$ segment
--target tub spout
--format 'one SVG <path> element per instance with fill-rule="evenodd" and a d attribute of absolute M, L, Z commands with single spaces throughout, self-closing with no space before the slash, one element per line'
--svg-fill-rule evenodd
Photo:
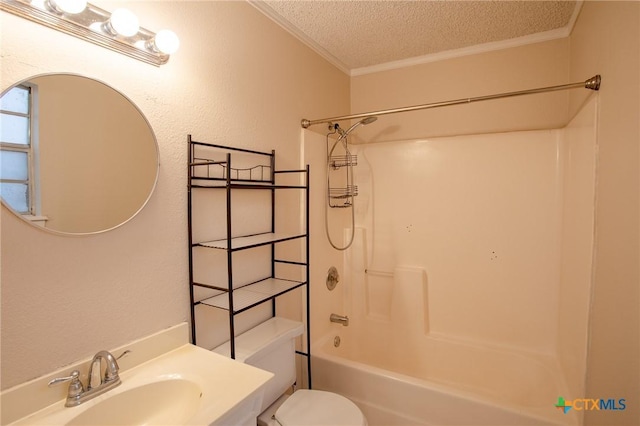
<path fill-rule="evenodd" d="M 330 317 L 330 321 L 336 323 L 341 324 L 344 326 L 348 326 L 349 324 L 349 320 L 348 316 L 344 316 L 331 313 Z"/>

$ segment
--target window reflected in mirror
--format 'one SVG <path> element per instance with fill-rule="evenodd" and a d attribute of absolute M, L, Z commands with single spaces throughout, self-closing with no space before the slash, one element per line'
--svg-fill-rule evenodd
<path fill-rule="evenodd" d="M 0 98 L 0 192 L 4 200 L 16 211 L 22 214 L 38 215 L 35 193 L 37 193 L 37 171 L 33 166 L 38 162 L 31 159 L 37 159 L 37 144 L 32 141 L 32 137 L 38 134 L 32 130 L 37 127 L 37 123 L 33 123 L 31 104 L 33 104 L 31 87 L 27 85 L 19 85 L 11 89 Z"/>

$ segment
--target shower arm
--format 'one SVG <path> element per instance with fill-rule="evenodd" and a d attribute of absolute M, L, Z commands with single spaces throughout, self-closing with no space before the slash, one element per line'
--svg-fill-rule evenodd
<path fill-rule="evenodd" d="M 601 83 L 601 75 L 596 75 L 586 81 L 534 89 L 490 95 L 447 101 L 412 106 L 364 113 L 313 120 L 301 119 L 301 126 L 306 129 L 312 125 L 360 118 L 364 118 L 383 115 L 434 108 L 498 99 L 533 94 L 578 88 L 583 88 L 598 91 Z"/>

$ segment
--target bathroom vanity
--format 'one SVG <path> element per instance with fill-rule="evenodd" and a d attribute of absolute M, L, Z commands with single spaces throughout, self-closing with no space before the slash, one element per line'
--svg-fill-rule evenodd
<path fill-rule="evenodd" d="M 8 390 L 2 393 L 2 424 L 23 425 L 42 424 L 55 425 L 118 424 L 136 424 L 159 425 L 167 424 L 210 425 L 254 425 L 264 397 L 264 387 L 274 375 L 188 343 L 188 325 L 184 323 L 111 351 L 119 355 L 127 351 L 131 351 L 119 361 L 121 385 L 74 407 L 66 407 L 67 385 L 63 383 L 48 386 L 52 379 L 69 375 L 72 370 L 77 369 L 83 382 L 86 382 L 90 359 L 82 361 Z"/>

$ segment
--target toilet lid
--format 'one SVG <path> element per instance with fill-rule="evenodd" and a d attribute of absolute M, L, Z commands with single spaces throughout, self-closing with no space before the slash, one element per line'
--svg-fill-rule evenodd
<path fill-rule="evenodd" d="M 276 420 L 283 426 L 360 426 L 366 424 L 363 414 L 357 406 L 348 399 L 340 395 L 329 392 L 314 390 L 298 390 L 291 395 L 279 408 L 275 414 Z"/>

